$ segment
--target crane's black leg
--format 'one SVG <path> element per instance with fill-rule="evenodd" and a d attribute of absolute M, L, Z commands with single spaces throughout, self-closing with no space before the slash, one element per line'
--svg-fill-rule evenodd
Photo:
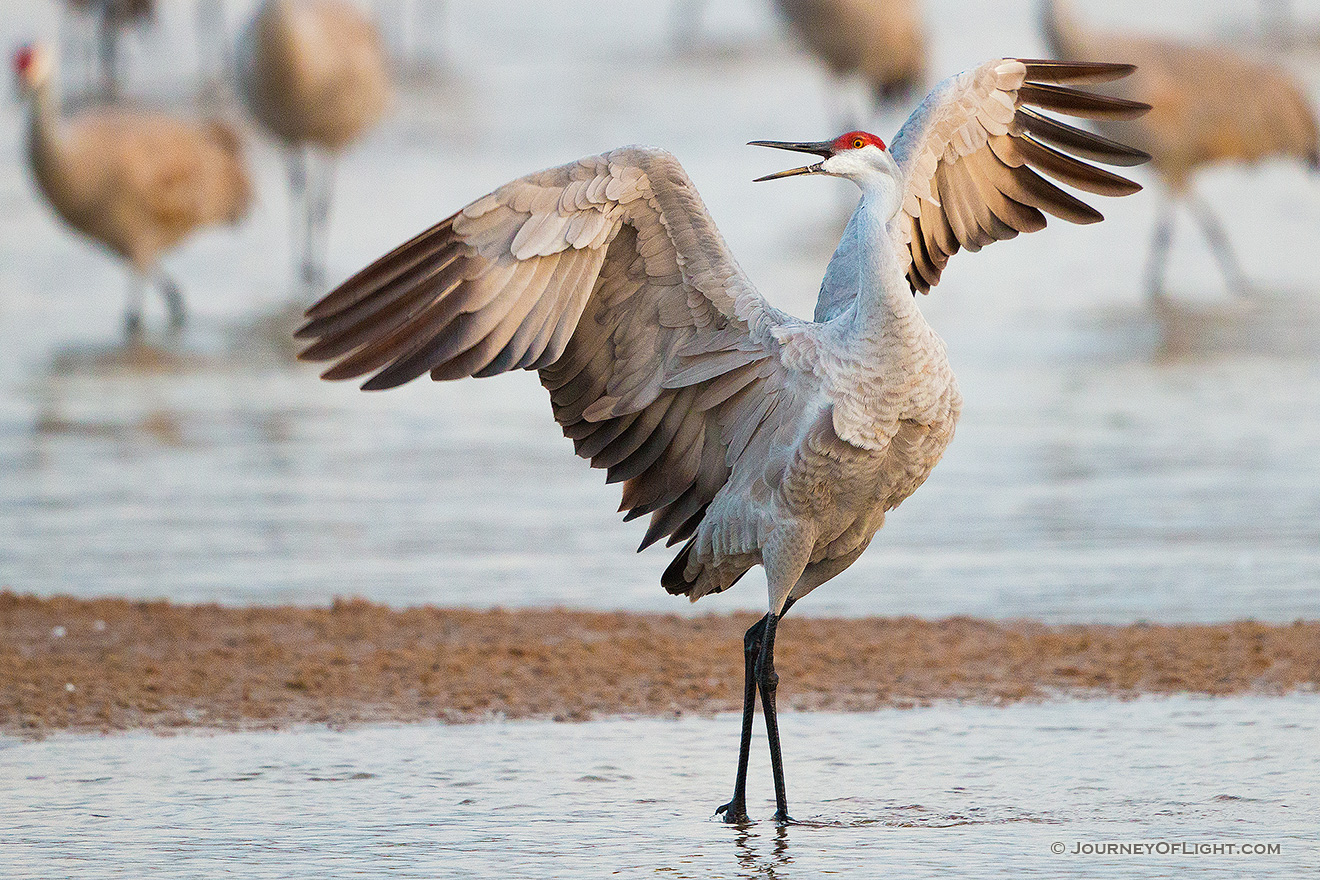
<path fill-rule="evenodd" d="M 750 821 L 746 811 L 745 793 L 757 688 L 755 674 L 756 661 L 759 655 L 762 638 L 767 618 L 763 617 L 750 627 L 744 637 L 745 671 L 744 701 L 739 756 L 734 795 L 731 801 L 717 808 L 717 814 L 723 814 L 724 821 L 730 823 L 745 823 Z"/>
<path fill-rule="evenodd" d="M 767 614 L 761 650 L 757 661 L 756 676 L 762 700 L 762 710 L 766 723 L 776 800 L 776 811 L 774 818 L 777 823 L 784 824 L 791 822 L 787 809 L 786 792 L 775 701 L 778 681 L 778 676 L 774 669 L 773 661 L 774 641 L 779 615 Z"/>
<path fill-rule="evenodd" d="M 1218 217 L 1199 196 L 1193 195 L 1189 201 L 1231 291 L 1239 296 L 1248 297 L 1251 293 L 1250 285 L 1230 244 L 1226 233 Z"/>
<path fill-rule="evenodd" d="M 757 690 L 757 662 L 762 650 L 768 614 L 749 628 L 744 637 L 745 671 L 744 702 L 738 765 L 733 798 L 727 803 L 717 808 L 716 812 L 723 815 L 724 821 L 733 824 L 750 822 L 746 809 L 746 784 L 750 752 L 752 730 Z M 789 599 L 778 617 L 785 615 L 795 600 Z"/>
<path fill-rule="evenodd" d="M 1166 200 L 1160 204 L 1147 263 L 1145 287 L 1148 297 L 1153 300 L 1162 296 L 1164 292 L 1164 278 L 1166 262 L 1172 241 L 1175 205 L 1172 201 Z"/>

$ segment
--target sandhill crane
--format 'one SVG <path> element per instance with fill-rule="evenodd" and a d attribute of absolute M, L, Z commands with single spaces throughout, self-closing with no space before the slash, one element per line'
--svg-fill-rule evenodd
<path fill-rule="evenodd" d="M 101 92 L 106 98 L 115 99 L 119 96 L 121 76 L 119 48 L 119 33 L 127 28 L 140 26 L 151 20 L 155 12 L 155 0 L 68 0 L 68 4 L 74 11 L 92 16 L 95 21 Z"/>
<path fill-rule="evenodd" d="M 301 245 L 296 248 L 300 279 L 309 290 L 322 288 L 333 178 L 332 158 L 381 119 L 391 94 L 387 62 L 377 30 L 348 0 L 264 0 L 240 39 L 238 58 L 241 97 L 254 118 L 289 150 L 289 175 L 295 237 L 302 235 Z"/>
<path fill-rule="evenodd" d="M 1277 156 L 1298 158 L 1320 168 L 1316 120 L 1305 94 L 1282 69 L 1246 58 L 1226 48 L 1193 46 L 1162 39 L 1095 32 L 1081 26 L 1061 0 L 1043 0 L 1041 23 L 1052 53 L 1060 59 L 1104 58 L 1135 63 L 1138 71 L 1122 85 L 1121 95 L 1152 105 L 1151 113 L 1138 120 L 1098 122 L 1101 132 L 1150 153 L 1152 167 L 1162 179 L 1171 197 L 1162 203 L 1154 232 L 1146 273 L 1146 290 L 1153 298 L 1161 295 L 1177 202 L 1186 202 L 1200 226 L 1232 291 L 1244 296 L 1250 286 L 1216 214 L 1193 190 L 1193 175 L 1204 166 L 1228 162 L 1253 162 Z"/>
<path fill-rule="evenodd" d="M 773 309 L 739 268 L 675 157 L 655 148 L 626 147 L 517 179 L 473 203 L 370 265 L 311 307 L 297 336 L 313 341 L 301 358 L 336 362 L 322 376 L 334 380 L 373 374 L 363 389 L 390 389 L 426 373 L 441 381 L 521 369 L 538 370 L 556 418 L 580 455 L 624 485 L 621 511 L 651 517 L 640 550 L 663 538 L 684 545 L 661 578 L 668 592 L 693 599 L 728 589 L 757 563 L 767 572 L 768 612 L 745 634 L 743 723 L 734 797 L 719 810 L 729 822 L 746 822 L 745 788 L 753 713 L 759 688 L 769 739 L 779 821 L 789 821 L 775 707 L 774 638 L 779 619 L 795 602 L 857 560 L 890 511 L 922 484 L 949 442 L 962 403 L 942 343 L 922 317 L 913 294 L 937 283 L 950 255 L 1045 226 L 1044 212 L 1079 224 L 1099 221 L 1100 213 L 1037 175 L 1034 168 L 1080 189 L 1108 195 L 1129 195 L 1140 186 L 1061 151 L 1108 164 L 1136 165 L 1145 155 L 1036 113 L 1033 106 L 1085 116 L 1130 116 L 1146 107 L 1062 85 L 1107 81 L 1129 73 L 1130 66 L 999 59 L 952 77 L 934 90 L 898 133 L 891 151 L 875 136 L 858 130 L 821 143 L 752 142 L 820 156 L 821 161 L 759 179 L 815 174 L 850 179 L 862 195 L 824 276 L 813 322 Z"/>
<path fill-rule="evenodd" d="M 132 273 L 126 328 L 131 338 L 140 330 L 143 293 L 147 281 L 156 281 L 166 301 L 171 328 L 183 327 L 186 316 L 180 287 L 159 268 L 158 257 L 202 226 L 241 219 L 252 197 L 239 139 L 232 128 L 221 122 L 196 123 L 162 115 L 106 110 L 88 112 L 62 122 L 53 83 L 53 54 L 40 44 L 18 50 L 13 65 L 29 107 L 28 154 L 35 180 L 55 211 L 69 225 L 128 262 Z"/>
<path fill-rule="evenodd" d="M 920 0 L 775 0 L 775 5 L 810 51 L 820 58 L 837 78 L 861 77 L 870 89 L 874 107 L 897 96 L 906 98 L 921 86 L 925 77 L 927 52 Z"/>

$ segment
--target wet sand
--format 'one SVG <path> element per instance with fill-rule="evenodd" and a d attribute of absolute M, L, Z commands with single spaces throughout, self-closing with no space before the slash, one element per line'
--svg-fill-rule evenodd
<path fill-rule="evenodd" d="M 182 728 L 263 729 L 310 723 L 334 726 L 436 719 L 463 723 L 499 717 L 580 720 L 603 716 L 711 713 L 739 708 L 742 682 L 741 638 L 755 616 L 742 614 L 697 617 L 567 610 L 479 610 L 427 607 L 399 610 L 359 600 L 340 600 L 329 608 L 192 605 L 110 599 L 39 598 L 0 591 L 0 733 L 29 738 L 55 731 L 172 730 Z M 1044 625 L 1027 621 L 894 618 L 828 619 L 789 616 L 780 631 L 777 653 L 781 703 L 791 709 L 867 710 L 948 700 L 1001 703 L 1052 697 L 1192 693 L 1218 695 L 1314 690 L 1320 682 L 1320 621 L 1275 625 L 1247 621 L 1213 625 Z"/>

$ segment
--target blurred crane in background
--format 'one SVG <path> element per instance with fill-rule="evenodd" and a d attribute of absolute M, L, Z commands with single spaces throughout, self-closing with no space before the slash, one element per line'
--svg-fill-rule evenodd
<path fill-rule="evenodd" d="M 180 288 L 157 264 L 161 255 L 203 226 L 240 220 L 249 207 L 252 192 L 240 142 L 232 127 L 220 122 L 198 123 L 163 115 L 99 109 L 62 121 L 54 84 L 54 57 L 43 45 L 22 48 L 13 59 L 21 91 L 29 103 L 28 156 L 36 183 L 58 215 L 73 228 L 97 242 L 128 263 L 132 274 L 125 328 L 131 338 L 141 331 L 144 290 L 149 281 L 157 283 L 164 297 L 172 329 L 183 327 L 187 316 Z"/>
<path fill-rule="evenodd" d="M 240 95 L 254 119 L 287 148 L 297 277 L 306 290 L 320 290 L 324 283 L 335 156 L 381 120 L 392 94 L 388 66 L 378 30 L 356 7 L 344 0 L 264 0 L 240 38 L 238 57 Z"/>
<path fill-rule="evenodd" d="M 1141 188 L 1076 156 L 1111 165 L 1136 165 L 1145 155 L 1043 116 L 1034 107 L 1093 117 L 1130 117 L 1147 107 L 1066 86 L 1123 77 L 1130 66 L 999 59 L 944 81 L 906 122 L 889 151 L 879 137 L 859 131 L 818 143 L 753 142 L 820 157 L 816 163 L 760 178 L 818 175 L 851 179 L 863 193 L 821 284 L 814 321 L 799 320 L 770 306 L 739 268 L 685 172 L 673 155 L 648 147 L 626 147 L 526 176 L 495 190 L 376 261 L 311 307 L 297 337 L 312 340 L 302 359 L 334 362 L 323 378 L 347 379 L 372 373 L 364 389 L 389 389 L 428 373 L 435 381 L 488 376 L 515 369 L 538 370 L 556 418 L 580 455 L 622 484 L 624 518 L 652 517 L 641 546 L 684 544 L 661 578 L 669 593 L 696 599 L 728 589 L 754 566 L 763 564 L 768 582 L 768 613 L 746 633 L 744 711 L 734 796 L 720 811 L 729 822 L 747 822 L 745 789 L 754 709 L 759 689 L 768 734 L 779 822 L 789 822 L 775 706 L 774 640 L 778 619 L 799 599 L 853 564 L 893 509 L 922 484 L 950 441 L 962 402 L 942 343 L 922 317 L 913 293 L 935 286 L 951 255 L 1045 227 L 1044 211 L 1077 224 L 1101 220 L 1099 212 L 1037 175 L 1036 170 L 1083 190 L 1115 197 Z"/>
<path fill-rule="evenodd" d="M 886 102 L 897 99 L 906 100 L 916 94 L 925 82 L 928 51 L 920 0 L 775 0 L 775 6 L 807 48 L 826 65 L 838 81 L 859 77 L 870 92 L 872 113 Z"/>
<path fill-rule="evenodd" d="M 1097 122 L 1104 134 L 1150 153 L 1151 165 L 1166 186 L 1170 197 L 1162 203 L 1155 227 L 1146 273 L 1147 294 L 1161 296 L 1177 204 L 1185 202 L 1198 222 L 1232 292 L 1246 296 L 1251 288 L 1218 217 L 1194 189 L 1194 174 L 1204 167 L 1227 162 L 1254 162 L 1273 157 L 1293 157 L 1320 169 L 1317 123 L 1309 99 L 1290 75 L 1278 67 L 1249 59 L 1223 47 L 1193 46 L 1174 41 L 1133 35 L 1104 33 L 1086 28 L 1075 18 L 1066 0 L 1042 0 L 1042 26 L 1052 54 L 1062 60 L 1099 59 L 1135 64 L 1137 71 L 1123 83 L 1119 94 L 1152 105 L 1151 112 L 1138 120 Z"/>
<path fill-rule="evenodd" d="M 925 82 L 928 52 L 925 26 L 922 17 L 921 0 L 774 0 L 774 8 L 810 53 L 826 65 L 835 81 L 827 96 L 841 105 L 833 109 L 846 127 L 859 123 L 854 109 L 844 106 L 850 81 L 859 80 L 866 86 L 869 101 L 862 116 L 873 116 L 887 101 L 906 100 L 916 95 Z M 708 0 L 674 0 L 670 14 L 670 41 L 681 49 L 694 42 Z"/>

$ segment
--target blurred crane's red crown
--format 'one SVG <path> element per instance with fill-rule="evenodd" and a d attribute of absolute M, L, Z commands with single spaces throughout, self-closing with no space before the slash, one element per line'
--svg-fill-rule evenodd
<path fill-rule="evenodd" d="M 865 131 L 854 131 L 839 136 L 832 144 L 833 150 L 838 151 L 860 149 L 866 146 L 875 146 L 882 150 L 886 149 L 886 145 L 882 139 Z"/>
<path fill-rule="evenodd" d="M 35 54 L 33 47 L 29 45 L 25 45 L 20 48 L 14 53 L 13 60 L 13 64 L 14 70 L 19 74 L 25 74 L 34 60 Z"/>

